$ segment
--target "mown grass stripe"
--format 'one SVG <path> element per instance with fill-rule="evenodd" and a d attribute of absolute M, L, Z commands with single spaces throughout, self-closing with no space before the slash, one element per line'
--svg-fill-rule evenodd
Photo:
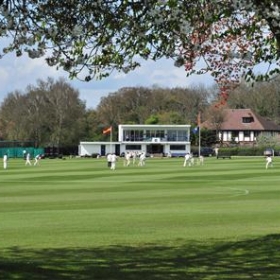
<path fill-rule="evenodd" d="M 243 239 L 253 236 L 261 236 L 274 233 L 279 217 L 278 211 L 279 197 L 279 183 L 280 173 L 277 167 L 279 159 L 275 159 L 274 168 L 266 170 L 264 158 L 234 158 L 230 160 L 218 160 L 214 158 L 206 158 L 204 166 L 182 167 L 183 159 L 148 159 L 145 167 L 131 166 L 125 168 L 120 160 L 117 164 L 117 170 L 113 171 L 107 168 L 105 159 L 42 160 L 39 166 L 25 166 L 23 161 L 10 159 L 8 170 L 1 170 L 0 181 L 0 197 L 1 225 L 4 230 L 0 247 L 5 248 L 14 246 L 38 248 L 81 247 L 88 246 L 93 247 L 123 244 L 134 245 L 154 242 L 161 244 L 178 240 L 210 240 L 214 239 L 229 240 L 237 237 Z M 108 238 L 96 234 L 96 227 L 106 234 Z M 56 238 L 57 233 L 67 236 L 66 240 Z M 48 231 L 44 231 L 44 224 L 48 225 Z M 265 227 L 260 226 L 263 220 Z M 16 231 L 16 240 L 13 232 Z M 19 238 L 21 231 L 23 236 Z M 89 237 L 83 238 L 85 234 Z"/>

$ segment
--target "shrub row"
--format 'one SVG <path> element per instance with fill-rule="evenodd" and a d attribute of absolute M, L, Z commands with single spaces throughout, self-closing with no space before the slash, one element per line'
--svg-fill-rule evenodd
<path fill-rule="evenodd" d="M 265 148 L 263 147 L 223 147 L 219 148 L 219 154 L 221 155 L 240 156 L 260 156 L 264 155 L 264 152 Z M 275 155 L 280 155 L 280 147 L 274 147 Z"/>

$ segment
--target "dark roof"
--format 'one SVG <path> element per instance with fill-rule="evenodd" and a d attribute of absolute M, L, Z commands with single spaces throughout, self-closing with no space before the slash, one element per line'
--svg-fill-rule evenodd
<path fill-rule="evenodd" d="M 254 113 L 251 109 L 224 109 L 224 120 L 219 129 L 222 130 L 236 130 L 265 131 L 280 131 L 280 126 L 276 124 L 272 121 L 260 116 L 259 115 Z M 214 124 L 212 124 L 208 121 L 207 121 L 201 125 L 204 127 L 210 129 L 214 129 Z M 244 118 L 252 118 L 252 122 L 243 122 Z"/>

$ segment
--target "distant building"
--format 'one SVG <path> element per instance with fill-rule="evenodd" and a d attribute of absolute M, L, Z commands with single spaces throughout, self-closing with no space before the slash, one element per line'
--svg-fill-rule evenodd
<path fill-rule="evenodd" d="M 123 124 L 118 126 L 118 142 L 80 142 L 79 149 L 79 156 L 90 156 L 94 154 L 100 154 L 102 157 L 108 153 L 115 153 L 118 155 L 129 151 L 142 152 L 153 155 L 164 155 L 171 154 L 171 156 L 183 156 L 188 152 L 190 152 L 190 125 L 125 125 Z"/>
<path fill-rule="evenodd" d="M 209 130 L 213 130 L 217 131 L 219 140 L 224 143 L 237 143 L 240 145 L 252 145 L 255 143 L 258 136 L 262 135 L 278 137 L 280 141 L 280 126 L 271 121 L 264 118 L 260 116 L 255 113 L 250 109 L 223 109 L 223 117 L 221 123 L 215 123 L 214 121 L 208 120 L 202 123 L 201 127 Z"/>

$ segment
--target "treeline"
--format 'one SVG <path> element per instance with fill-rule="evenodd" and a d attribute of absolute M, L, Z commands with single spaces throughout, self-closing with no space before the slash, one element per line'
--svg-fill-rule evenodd
<path fill-rule="evenodd" d="M 45 81 L 39 80 L 35 86 L 29 85 L 24 92 L 16 91 L 8 94 L 1 105 L 0 112 L 0 124 L 1 140 L 29 140 L 34 142 L 36 147 L 59 146 L 72 145 L 78 143 L 79 139 L 84 136 L 85 130 L 85 118 L 86 106 L 79 98 L 79 92 L 71 87 L 63 78 L 56 81 L 49 78 Z"/>
<path fill-rule="evenodd" d="M 34 141 L 36 147 L 69 147 L 78 146 L 80 141 L 98 141 L 107 140 L 107 136 L 102 134 L 102 129 L 109 126 L 113 126 L 114 140 L 117 140 L 117 129 L 119 124 L 190 124 L 194 127 L 196 126 L 198 113 L 201 112 L 202 121 L 208 118 L 212 114 L 216 114 L 218 110 L 211 110 L 219 101 L 219 95 L 215 86 L 207 88 L 200 86 L 185 88 L 133 87 L 123 88 L 102 98 L 96 109 L 86 109 L 86 104 L 80 99 L 78 90 L 69 85 L 66 80 L 61 78 L 56 81 L 50 78 L 45 81 L 39 80 L 36 85 L 29 85 L 25 91 L 16 91 L 7 94 L 0 107 L 0 140 L 9 140 Z M 280 123 L 280 99 L 279 78 L 271 82 L 259 83 L 252 87 L 242 84 L 236 89 L 230 93 L 227 106 L 231 108 L 250 108 L 260 115 Z"/>

